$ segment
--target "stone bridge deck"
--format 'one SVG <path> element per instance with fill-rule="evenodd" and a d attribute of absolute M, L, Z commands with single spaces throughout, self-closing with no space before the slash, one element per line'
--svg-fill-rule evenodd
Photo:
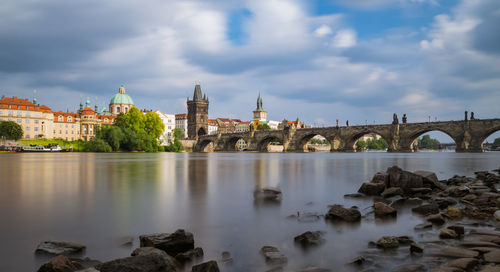
<path fill-rule="evenodd" d="M 484 152 L 483 143 L 487 137 L 500 129 L 500 119 L 479 119 L 481 120 L 431 122 L 396 124 L 384 124 L 349 126 L 333 127 L 321 127 L 297 129 L 289 128 L 282 130 L 266 130 L 199 136 L 195 150 L 204 152 L 217 151 L 236 151 L 236 141 L 243 139 L 247 144 L 247 151 L 267 151 L 269 143 L 276 140 L 282 142 L 285 152 L 302 152 L 307 151 L 307 144 L 314 136 L 321 135 L 329 141 L 331 146 L 331 151 L 346 152 L 356 152 L 355 144 L 360 137 L 368 133 L 375 133 L 381 136 L 389 145 L 388 152 L 414 152 L 413 142 L 423 134 L 432 131 L 440 131 L 450 136 L 456 144 L 456 152 Z"/>

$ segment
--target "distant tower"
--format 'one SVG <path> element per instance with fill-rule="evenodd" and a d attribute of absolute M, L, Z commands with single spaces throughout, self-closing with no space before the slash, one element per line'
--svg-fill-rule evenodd
<path fill-rule="evenodd" d="M 35 88 L 33 91 L 33 104 L 37 105 L 36 90 Z"/>
<path fill-rule="evenodd" d="M 262 104 L 262 99 L 259 91 L 259 95 L 257 101 L 257 107 L 253 112 L 253 119 L 254 121 L 265 122 L 267 119 L 267 112 L 263 109 Z"/>
<path fill-rule="evenodd" d="M 208 134 L 208 111 L 209 101 L 206 95 L 202 95 L 200 84 L 196 84 L 194 91 L 193 100 L 187 100 L 188 114 L 188 138 L 195 139 L 199 136 Z"/>
<path fill-rule="evenodd" d="M 109 104 L 109 110 L 112 114 L 117 115 L 121 113 L 127 113 L 133 106 L 134 108 L 134 103 L 131 97 L 127 94 L 126 93 L 124 86 L 123 85 L 119 88 L 119 92 L 112 97 Z"/>

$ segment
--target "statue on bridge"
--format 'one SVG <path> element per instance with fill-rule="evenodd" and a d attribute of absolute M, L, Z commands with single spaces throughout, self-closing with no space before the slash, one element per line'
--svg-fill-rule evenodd
<path fill-rule="evenodd" d="M 339 119 L 336 119 L 336 128 L 339 128 Z"/>
<path fill-rule="evenodd" d="M 395 125 L 395 124 L 399 124 L 398 118 L 396 113 L 394 113 L 393 116 L 393 120 L 392 124 Z"/>
<path fill-rule="evenodd" d="M 467 121 L 468 119 L 468 111 L 465 111 L 465 116 L 464 120 Z"/>
<path fill-rule="evenodd" d="M 475 112 L 471 112 L 470 119 L 471 120 L 475 120 L 474 113 Z"/>
<path fill-rule="evenodd" d="M 406 114 L 403 114 L 402 120 L 403 124 L 406 124 L 407 122 L 407 118 Z"/>
<path fill-rule="evenodd" d="M 350 121 L 346 120 L 346 124 L 347 128 L 349 126 L 349 122 Z"/>

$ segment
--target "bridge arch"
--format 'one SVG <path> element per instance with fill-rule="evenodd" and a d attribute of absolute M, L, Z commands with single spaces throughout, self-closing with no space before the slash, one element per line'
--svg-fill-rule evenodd
<path fill-rule="evenodd" d="M 488 138 L 494 134 L 497 134 L 495 133 L 500 132 L 500 126 L 496 126 L 486 131 L 479 139 L 479 146 L 483 151 L 484 149 L 483 145 L 487 138 Z"/>
<path fill-rule="evenodd" d="M 427 129 L 420 130 L 410 135 L 407 142 L 405 147 L 404 148 L 411 152 L 415 152 L 418 151 L 418 147 L 416 145 L 416 140 L 421 136 L 429 132 L 437 131 L 445 134 L 451 138 L 457 146 L 460 142 L 454 134 L 444 129 L 438 128 L 425 128 Z M 457 148 L 459 148 L 458 145 Z"/>
<path fill-rule="evenodd" d="M 227 151 L 239 151 L 244 150 L 247 148 L 243 146 L 241 146 L 241 141 L 243 141 L 245 146 L 246 145 L 248 144 L 247 140 L 243 137 L 239 135 L 235 135 L 230 137 L 225 141 L 224 146 L 224 150 Z"/>
<path fill-rule="evenodd" d="M 198 142 L 196 150 L 199 152 L 211 152 L 215 151 L 216 145 L 214 141 L 210 139 L 205 139 Z"/>
<path fill-rule="evenodd" d="M 364 136 L 367 135 L 374 135 L 373 138 L 377 140 L 379 139 L 383 139 L 383 143 L 384 143 L 384 141 L 387 146 L 386 148 L 388 149 L 391 142 L 391 140 L 388 134 L 377 130 L 368 129 L 364 129 L 362 130 L 344 138 L 342 142 L 340 142 L 342 151 L 355 152 L 358 150 L 357 145 L 356 147 L 358 141 Z"/>
<path fill-rule="evenodd" d="M 296 151 L 301 152 L 308 152 L 312 150 L 309 145 L 313 139 L 317 138 L 319 136 L 325 140 L 329 144 L 326 144 L 328 149 L 329 151 L 332 150 L 332 137 L 328 137 L 327 135 L 323 135 L 319 133 L 313 132 L 311 132 L 301 137 L 297 142 L 296 147 Z M 337 138 L 337 149 L 339 144 L 340 141 L 338 137 Z M 325 145 L 325 144 L 317 143 L 320 145 Z"/>
<path fill-rule="evenodd" d="M 282 144 L 283 144 L 283 139 L 280 137 L 274 135 L 270 135 L 263 138 L 257 143 L 257 150 L 261 152 L 269 152 L 269 147 L 272 142 L 278 142 Z"/>

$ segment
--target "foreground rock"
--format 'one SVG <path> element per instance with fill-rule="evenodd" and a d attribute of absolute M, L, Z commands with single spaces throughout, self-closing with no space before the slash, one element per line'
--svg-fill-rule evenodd
<path fill-rule="evenodd" d="M 412 208 L 412 211 L 419 214 L 424 215 L 438 214 L 439 212 L 439 207 L 437 204 L 433 203 L 429 204 L 424 204 L 414 208 Z"/>
<path fill-rule="evenodd" d="M 77 243 L 72 242 L 56 241 L 44 241 L 39 244 L 35 252 L 40 254 L 41 253 L 59 255 L 64 255 L 78 253 L 82 252 L 86 247 L 85 245 Z"/>
<path fill-rule="evenodd" d="M 267 264 L 278 265 L 287 263 L 288 261 L 287 257 L 279 251 L 276 247 L 270 246 L 266 246 L 262 247 L 260 252 L 264 255 Z"/>
<path fill-rule="evenodd" d="M 203 258 L 204 254 L 203 249 L 199 247 L 182 253 L 177 254 L 175 257 L 176 260 L 182 263 L 192 262 L 200 259 Z"/>
<path fill-rule="evenodd" d="M 219 268 L 217 262 L 212 260 L 192 267 L 192 272 L 219 272 Z"/>
<path fill-rule="evenodd" d="M 254 199 L 257 200 L 281 200 L 282 194 L 282 193 L 279 189 L 270 187 L 265 187 L 267 188 L 256 189 L 254 192 Z"/>
<path fill-rule="evenodd" d="M 397 267 L 392 270 L 392 272 L 423 272 L 427 271 L 425 265 L 421 264 L 408 264 L 406 265 L 402 265 Z"/>
<path fill-rule="evenodd" d="M 376 202 L 373 204 L 374 212 L 376 217 L 393 217 L 397 216 L 397 210 L 392 207 L 385 204 L 381 202 Z"/>
<path fill-rule="evenodd" d="M 463 270 L 469 271 L 473 269 L 478 263 L 478 260 L 474 258 L 460 258 L 455 260 L 454 260 L 449 263 L 449 266 L 459 268 Z"/>
<path fill-rule="evenodd" d="M 384 236 L 378 240 L 376 244 L 378 248 L 387 249 L 396 248 L 399 246 L 399 242 L 397 237 L 393 236 Z"/>
<path fill-rule="evenodd" d="M 435 256 L 453 258 L 474 258 L 478 257 L 479 253 L 475 251 L 461 248 L 444 247 L 442 248 L 430 250 L 432 251 L 428 254 L 431 256 Z"/>
<path fill-rule="evenodd" d="M 38 270 L 38 272 L 69 272 L 74 271 L 78 269 L 70 260 L 70 259 L 62 255 L 59 255 L 50 260 L 46 263 L 41 266 Z"/>
<path fill-rule="evenodd" d="M 370 182 L 370 183 L 367 182 L 362 184 L 358 191 L 360 193 L 371 196 L 379 196 L 385 189 L 385 184 L 381 183 L 374 183 Z"/>
<path fill-rule="evenodd" d="M 351 222 L 359 222 L 361 219 L 361 213 L 355 208 L 351 208 L 347 209 L 340 205 L 333 205 L 330 209 L 325 216 L 325 219 L 336 220 Z"/>
<path fill-rule="evenodd" d="M 155 248 L 150 247 L 138 249 L 132 253 L 134 256 L 114 260 L 100 264 L 95 267 L 99 272 L 141 272 L 178 271 L 178 265 L 174 258 L 163 251 Z"/>
<path fill-rule="evenodd" d="M 139 238 L 141 247 L 154 247 L 160 249 L 164 251 L 171 256 L 176 256 L 177 254 L 185 252 L 189 250 L 194 249 L 194 241 L 193 234 L 182 229 L 180 229 L 171 234 L 164 233 L 145 235 L 141 235 Z"/>
<path fill-rule="evenodd" d="M 316 231 L 312 232 L 308 231 L 304 233 L 295 237 L 294 239 L 295 243 L 297 243 L 304 247 L 315 246 L 319 245 L 324 242 L 324 239 L 322 239 L 322 234 L 320 231 Z"/>

